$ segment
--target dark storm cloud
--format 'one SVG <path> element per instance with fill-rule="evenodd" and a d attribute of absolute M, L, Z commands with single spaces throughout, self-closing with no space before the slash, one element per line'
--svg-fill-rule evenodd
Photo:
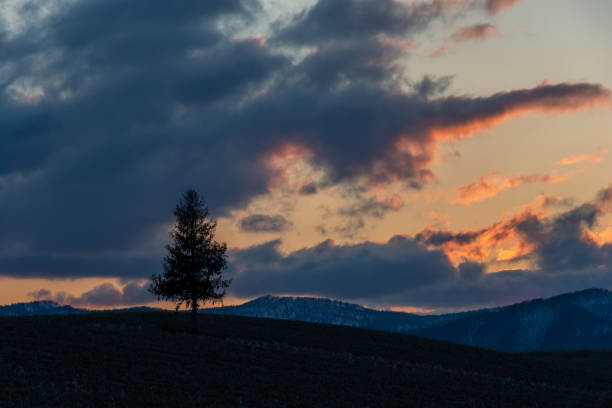
<path fill-rule="evenodd" d="M 489 125 L 520 112 L 577 109 L 608 97 L 608 91 L 597 84 L 561 84 L 499 93 L 484 97 L 463 96 L 424 98 L 422 93 L 401 91 L 406 79 L 396 60 L 406 52 L 394 39 L 374 38 L 372 34 L 403 35 L 424 29 L 431 19 L 443 14 L 451 2 L 426 2 L 410 7 L 395 1 L 322 0 L 268 40 L 238 37 L 231 27 L 249 26 L 258 8 L 255 1 L 169 2 L 158 0 L 113 1 L 91 0 L 66 4 L 49 18 L 19 34 L 0 36 L 0 63 L 4 72 L 0 84 L 0 274 L 14 276 L 148 276 L 159 269 L 158 255 L 131 257 L 131 253 L 162 250 L 154 237 L 166 234 L 177 197 L 189 186 L 201 191 L 215 217 L 244 206 L 255 196 L 267 193 L 271 172 L 266 166 L 266 156 L 280 145 L 294 143 L 312 152 L 314 164 L 327 172 L 325 185 L 365 178 L 372 182 L 399 179 L 416 188 L 434 177 L 429 167 L 438 137 L 462 137 L 462 129 Z M 283 41 L 302 42 L 309 31 L 316 50 L 298 62 L 281 53 Z M 400 138 L 419 148 L 415 151 L 396 148 Z M 220 24 L 229 17 L 240 20 L 240 24 Z M 347 29 L 348 36 L 338 39 L 339 29 Z M 340 10 L 332 19 L 329 10 Z"/>
<path fill-rule="evenodd" d="M 358 40 L 369 39 L 378 35 L 393 37 L 403 37 L 423 31 L 436 19 L 447 16 L 455 17 L 469 9 L 485 10 L 490 14 L 495 14 L 514 5 L 519 0 L 469 0 L 465 1 L 445 0 L 436 0 L 425 2 L 409 2 L 394 0 L 320 0 L 312 7 L 303 11 L 292 19 L 289 24 L 278 32 L 274 39 L 285 42 L 300 45 L 313 45 L 317 46 L 323 43 L 340 40 Z"/>
<path fill-rule="evenodd" d="M 335 82 L 319 81 L 312 76 L 307 76 L 266 94 L 254 105 L 244 112 L 246 117 L 258 118 L 250 133 L 260 135 L 259 142 L 263 145 L 271 143 L 270 136 L 284 134 L 284 140 L 306 146 L 313 151 L 318 164 L 326 168 L 332 181 L 345 180 L 360 176 L 376 181 L 386 181 L 395 178 L 420 182 L 433 177 L 427 166 L 433 158 L 435 144 L 439 137 L 458 138 L 469 135 L 471 131 L 491 125 L 526 111 L 555 111 L 572 110 L 607 99 L 610 93 L 600 85 L 584 84 L 558 84 L 498 93 L 488 97 L 456 96 L 425 100 L 416 94 L 395 92 L 383 85 L 361 80 L 362 76 L 354 73 L 354 68 L 337 67 Z M 418 153 L 396 149 L 399 138 L 422 148 Z M 315 54 L 294 68 L 299 71 L 312 58 L 318 58 Z M 373 63 L 371 67 L 387 68 Z"/>
<path fill-rule="evenodd" d="M 445 8 L 443 1 L 436 1 L 428 3 L 411 4 L 394 0 L 323 0 L 317 2 L 314 6 L 295 17 L 289 26 L 283 29 L 277 36 L 280 40 L 298 44 L 315 44 L 340 38 L 353 39 L 367 39 L 379 34 L 383 34 L 395 36 L 407 34 L 425 29 L 432 20 L 441 15 Z"/>
<path fill-rule="evenodd" d="M 545 270 L 512 270 L 486 274 L 484 265 L 472 262 L 461 263 L 455 269 L 442 251 L 428 249 L 410 238 L 396 237 L 383 244 L 366 243 L 338 246 L 327 240 L 317 246 L 300 250 L 284 256 L 277 250 L 280 240 L 233 252 L 231 257 L 234 280 L 231 290 L 232 295 L 246 297 L 257 296 L 270 293 L 326 296 L 374 305 L 388 306 L 397 304 L 430 308 L 462 308 L 492 306 L 511 303 L 538 297 L 549 296 L 563 292 L 592 287 L 612 287 L 612 267 L 559 271 L 555 274 Z"/>
<path fill-rule="evenodd" d="M 533 254 L 541 268 L 548 271 L 555 272 L 566 270 L 579 270 L 588 268 L 607 267 L 612 267 L 612 246 L 608 244 L 600 245 L 586 233 L 594 228 L 601 217 L 607 213 L 606 208 L 610 201 L 612 188 L 608 188 L 600 191 L 593 202 L 583 204 L 556 216 L 546 219 L 541 219 L 535 216 L 531 216 L 517 224 L 517 230 L 527 242 L 534 246 Z"/>
<path fill-rule="evenodd" d="M 157 273 L 161 268 L 160 261 L 163 255 L 135 256 L 104 254 L 93 256 L 81 255 L 77 256 L 69 255 L 46 255 L 24 254 L 12 256 L 4 256 L 0 258 L 0 276 L 9 276 L 23 278 L 64 278 L 97 277 L 149 278 L 153 273 Z"/>
<path fill-rule="evenodd" d="M 245 232 L 279 232 L 287 230 L 291 227 L 291 223 L 281 215 L 252 214 L 241 219 L 239 222 L 240 229 Z"/>
<path fill-rule="evenodd" d="M 265 191 L 265 181 L 255 163 L 238 161 L 220 171 L 225 177 L 205 177 L 218 171 L 219 164 L 210 158 L 225 156 L 230 145 L 212 119 L 216 117 L 216 109 L 231 110 L 231 106 L 249 95 L 251 85 L 263 81 L 285 63 L 285 59 L 271 53 L 253 40 L 232 40 L 225 38 L 214 28 L 217 16 L 229 13 L 247 20 L 245 1 L 201 2 L 192 6 L 182 3 L 135 1 L 127 5 L 117 1 L 86 1 L 62 11 L 47 24 L 45 39 L 34 42 L 30 33 L 3 42 L 0 49 L 24 49 L 28 51 L 6 56 L 17 64 L 13 74 L 44 85 L 45 95 L 38 103 L 25 103 L 10 97 L 7 91 L 15 83 L 5 82 L 0 90 L 0 127 L 4 130 L 0 154 L 0 177 L 17 174 L 17 181 L 4 185 L 0 194 L 1 219 L 3 227 L 0 243 L 23 242 L 35 251 L 93 250 L 130 247 L 152 233 L 156 224 L 167 220 L 178 194 L 188 186 L 202 187 L 214 205 L 245 202 L 252 194 Z M 204 109 L 200 107 L 213 104 L 222 105 Z"/>
<path fill-rule="evenodd" d="M 336 42 L 322 46 L 316 52 L 311 54 L 300 63 L 292 74 L 292 78 L 299 78 L 299 83 L 293 83 L 294 86 L 299 86 L 304 88 L 315 87 L 322 91 L 330 87 L 335 90 L 349 82 L 353 85 L 370 86 L 395 81 L 394 76 L 402 74 L 400 70 L 393 62 L 404 53 L 402 49 L 390 43 L 384 43 L 375 39 L 367 39 L 357 43 L 344 41 Z"/>
<path fill-rule="evenodd" d="M 234 281 L 230 291 L 234 296 L 251 297 L 272 293 L 294 295 L 316 295 L 381 306 L 402 305 L 429 308 L 470 308 L 495 306 L 592 287 L 612 288 L 612 266 L 553 271 L 539 269 L 530 271 L 524 270 L 512 270 L 485 274 L 485 265 L 473 262 L 464 262 L 454 267 L 442 251 L 428 249 L 410 238 L 396 237 L 386 243 L 378 244 L 371 243 L 337 246 L 329 241 L 282 256 L 277 248 L 281 241 L 275 241 L 234 252 L 231 257 Z"/>
<path fill-rule="evenodd" d="M 296 251 L 285 257 L 277 250 L 278 241 L 233 252 L 232 257 L 232 267 L 235 272 L 232 288 L 233 293 L 239 296 L 253 296 L 270 293 L 315 294 L 339 298 L 374 298 L 394 293 L 402 288 L 429 285 L 452 278 L 456 272 L 443 251 L 428 250 L 412 240 L 398 236 L 383 244 L 365 243 L 354 245 L 335 246 L 332 241 L 325 241 L 317 246 Z"/>

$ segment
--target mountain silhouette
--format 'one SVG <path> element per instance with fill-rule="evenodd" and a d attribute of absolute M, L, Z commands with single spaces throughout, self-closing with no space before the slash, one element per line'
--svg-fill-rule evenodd
<path fill-rule="evenodd" d="M 236 315 L 334 324 L 405 333 L 502 351 L 522 351 L 576 349 L 612 349 L 612 292 L 604 289 L 589 289 L 583 291 L 565 294 L 545 299 L 537 299 L 503 307 L 440 315 L 419 315 L 407 313 L 374 310 L 348 303 L 318 298 L 265 296 L 238 306 L 232 306 L 204 310 L 209 313 Z"/>
<path fill-rule="evenodd" d="M 612 292 L 605 289 L 590 289 L 556 296 L 546 299 L 536 299 L 503 307 L 437 315 L 425 315 L 369 309 L 358 305 L 324 298 L 264 296 L 237 306 L 230 306 L 206 309 L 202 309 L 201 313 L 291 320 L 347 326 L 410 334 L 490 349 L 512 352 L 545 350 L 612 349 Z M 0 306 L 0 316 L 57 315 L 95 313 L 92 311 L 59 305 L 51 301 L 38 301 Z M 113 310 L 118 313 L 130 311 L 156 311 L 161 310 L 144 306 Z"/>

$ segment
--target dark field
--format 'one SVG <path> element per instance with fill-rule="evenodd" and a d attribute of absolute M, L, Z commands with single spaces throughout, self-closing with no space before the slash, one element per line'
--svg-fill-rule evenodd
<path fill-rule="evenodd" d="M 506 354 L 397 334 L 318 324 L 228 316 L 200 315 L 200 335 L 190 335 L 187 315 L 171 313 L 105 313 L 88 315 L 39 317 L 0 318 L 0 407 L 102 407 L 271 406 L 356 406 L 612 406 L 612 352 L 567 352 L 520 354 Z"/>

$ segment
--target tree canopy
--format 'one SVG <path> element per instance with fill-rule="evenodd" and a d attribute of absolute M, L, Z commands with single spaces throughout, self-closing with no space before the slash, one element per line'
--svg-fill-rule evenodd
<path fill-rule="evenodd" d="M 153 275 L 150 290 L 159 299 L 175 301 L 177 310 L 184 304 L 192 310 L 192 319 L 195 325 L 196 314 L 201 304 L 208 302 L 215 303 L 222 300 L 232 279 L 224 279 L 222 274 L 227 264 L 227 244 L 216 242 L 215 237 L 217 222 L 210 217 L 208 208 L 204 201 L 195 190 L 189 189 L 182 196 L 174 211 L 176 221 L 170 232 L 171 243 L 166 246 L 168 253 L 162 261 L 163 273 Z"/>

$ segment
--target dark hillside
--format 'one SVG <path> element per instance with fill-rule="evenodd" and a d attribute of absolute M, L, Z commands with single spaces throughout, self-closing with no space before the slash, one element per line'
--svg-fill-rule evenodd
<path fill-rule="evenodd" d="M 185 314 L 151 313 L 109 313 L 65 316 L 43 316 L 0 319 L 0 407 L 60 406 L 64 407 L 205 406 L 491 406 L 598 406 L 612 404 L 612 367 L 598 361 L 612 362 L 612 352 L 594 352 L 507 354 L 405 335 L 321 324 L 230 316 L 200 315 L 200 335 L 190 336 Z"/>

